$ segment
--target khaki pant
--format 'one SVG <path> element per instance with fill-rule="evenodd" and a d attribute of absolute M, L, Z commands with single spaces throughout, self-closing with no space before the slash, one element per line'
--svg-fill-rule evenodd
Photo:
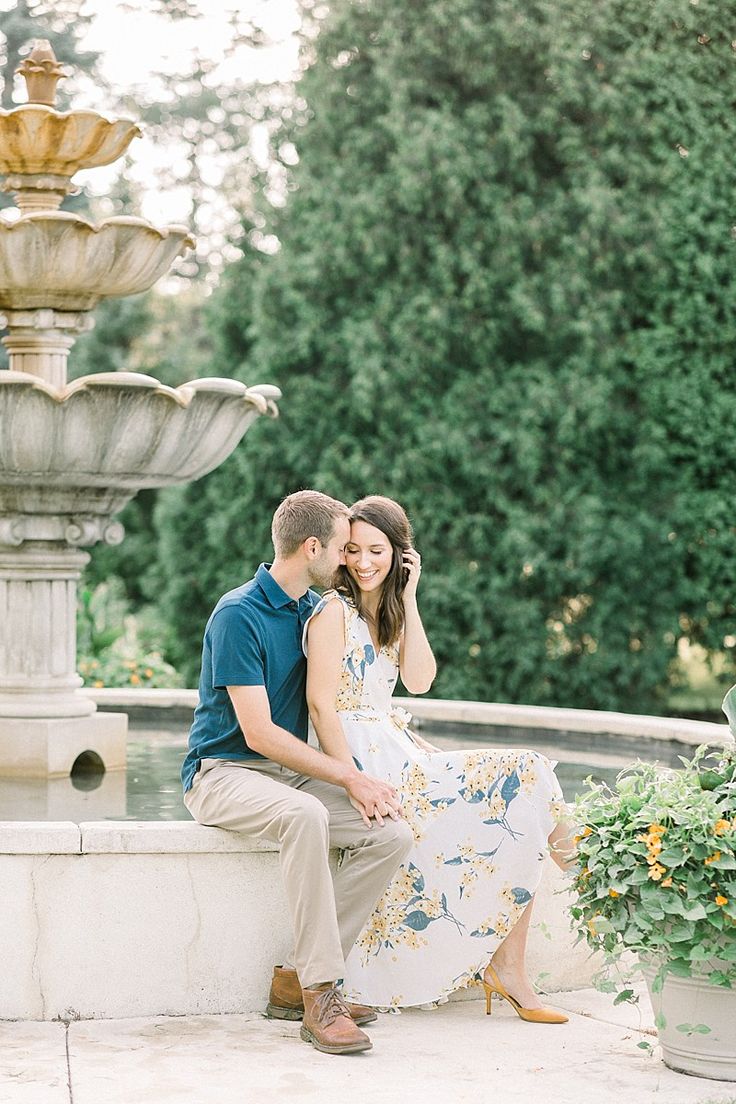
<path fill-rule="evenodd" d="M 414 840 L 407 822 L 387 819 L 382 827 L 375 823 L 369 830 L 341 787 L 305 776 L 267 760 L 239 761 L 204 759 L 184 800 L 191 814 L 201 824 L 235 830 L 280 844 L 280 865 L 294 932 L 293 962 L 303 987 L 342 978 L 347 956 L 378 899 L 405 858 Z M 344 848 L 343 859 L 333 879 L 327 859 L 330 847 Z"/>

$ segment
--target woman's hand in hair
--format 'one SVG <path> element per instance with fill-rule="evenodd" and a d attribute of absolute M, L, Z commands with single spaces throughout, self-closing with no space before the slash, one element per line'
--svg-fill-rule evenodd
<path fill-rule="evenodd" d="M 415 549 L 411 548 L 406 548 L 403 553 L 403 564 L 406 581 L 403 593 L 404 600 L 416 599 L 416 594 L 421 572 L 421 557 Z"/>

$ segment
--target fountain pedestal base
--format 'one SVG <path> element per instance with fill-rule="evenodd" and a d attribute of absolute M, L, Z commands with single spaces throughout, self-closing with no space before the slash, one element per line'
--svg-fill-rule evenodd
<path fill-rule="evenodd" d="M 126 714 L 96 712 L 88 717 L 47 718 L 0 717 L 0 778 L 51 778 L 69 776 L 78 757 L 88 752 L 100 758 L 106 770 L 123 770 L 126 765 L 126 746 L 128 719 Z"/>

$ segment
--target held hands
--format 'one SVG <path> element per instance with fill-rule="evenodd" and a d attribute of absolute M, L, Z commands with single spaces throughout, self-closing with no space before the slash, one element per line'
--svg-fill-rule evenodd
<path fill-rule="evenodd" d="M 415 599 L 419 580 L 421 573 L 421 558 L 418 552 L 412 548 L 406 548 L 403 553 L 403 564 L 404 568 L 407 573 L 407 580 L 404 588 L 403 595 L 404 600 L 411 599 Z"/>
<path fill-rule="evenodd" d="M 393 786 L 358 770 L 345 785 L 350 801 L 361 815 L 366 826 L 371 827 L 371 819 L 375 819 L 379 825 L 383 825 L 385 816 L 397 821 L 402 815 L 398 794 Z"/>

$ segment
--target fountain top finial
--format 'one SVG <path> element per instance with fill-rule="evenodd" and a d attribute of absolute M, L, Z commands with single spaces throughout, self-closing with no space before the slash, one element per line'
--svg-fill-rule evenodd
<path fill-rule="evenodd" d="M 41 104 L 54 107 L 56 102 L 56 87 L 60 79 L 65 77 L 64 67 L 59 63 L 49 41 L 45 39 L 36 39 L 28 57 L 15 70 L 24 78 L 27 87 L 29 103 Z"/>

